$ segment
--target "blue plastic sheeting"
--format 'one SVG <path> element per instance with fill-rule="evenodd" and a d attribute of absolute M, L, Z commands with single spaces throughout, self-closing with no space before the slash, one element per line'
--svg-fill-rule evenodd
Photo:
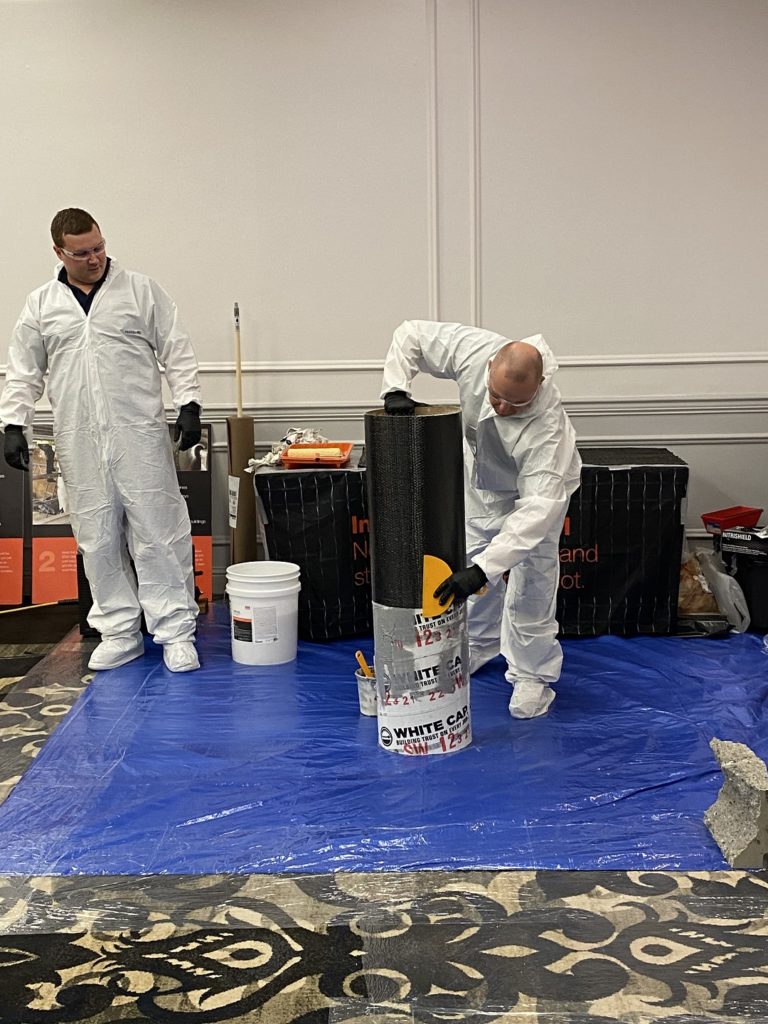
<path fill-rule="evenodd" d="M 701 819 L 722 785 L 722 774 L 707 744 L 713 736 L 748 743 L 762 758 L 768 757 L 768 662 L 762 637 L 747 634 L 722 640 L 606 637 L 565 642 L 565 669 L 550 715 L 533 721 L 511 720 L 501 658 L 487 666 L 472 679 L 473 746 L 453 755 L 408 758 L 377 747 L 376 720 L 359 716 L 354 653 L 358 645 L 371 657 L 371 641 L 300 644 L 297 662 L 284 666 L 250 668 L 231 661 L 226 611 L 220 607 L 200 623 L 201 672 L 177 676 L 164 669 L 159 649 L 149 642 L 146 656 L 120 669 L 98 675 L 53 734 L 0 811 L 0 874 L 302 872 L 459 868 L 662 869 L 698 870 L 728 867 Z"/>

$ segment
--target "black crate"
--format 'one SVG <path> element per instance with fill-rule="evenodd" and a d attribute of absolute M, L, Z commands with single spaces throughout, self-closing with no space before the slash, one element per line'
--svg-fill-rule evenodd
<path fill-rule="evenodd" d="M 372 628 L 368 525 L 365 472 L 359 465 L 357 452 L 353 454 L 350 465 L 339 469 L 289 468 L 274 466 L 259 468 L 254 474 L 258 513 L 260 501 L 263 506 L 268 554 L 271 559 L 291 562 L 300 566 L 300 583 L 298 632 L 301 639 L 324 640 L 368 634 Z"/>
<path fill-rule="evenodd" d="M 689 470 L 685 462 L 666 449 L 580 449 L 583 465 L 580 486 L 571 500 L 560 545 L 560 582 L 558 594 L 558 621 L 563 636 L 670 634 L 676 631 L 680 569 L 684 532 L 684 512 Z"/>

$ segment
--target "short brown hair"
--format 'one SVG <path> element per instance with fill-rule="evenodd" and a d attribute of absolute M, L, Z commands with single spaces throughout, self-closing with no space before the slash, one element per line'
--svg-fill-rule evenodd
<path fill-rule="evenodd" d="M 56 213 L 51 224 L 51 235 L 55 246 L 63 247 L 64 234 L 80 235 L 89 233 L 94 226 L 98 228 L 99 226 L 93 217 L 84 210 L 77 208 L 67 208 Z"/>

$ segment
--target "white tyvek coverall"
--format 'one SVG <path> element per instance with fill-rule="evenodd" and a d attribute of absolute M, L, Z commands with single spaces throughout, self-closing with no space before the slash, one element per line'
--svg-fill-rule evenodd
<path fill-rule="evenodd" d="M 193 639 L 196 614 L 190 522 L 186 502 L 180 494 L 163 403 L 159 364 L 163 366 L 176 408 L 201 398 L 197 378 L 197 364 L 188 336 L 180 324 L 174 302 L 157 283 L 144 275 L 120 269 L 113 259 L 87 317 L 68 285 L 55 278 L 30 294 L 14 330 L 9 350 L 6 383 L 0 401 L 0 424 L 32 425 L 35 403 L 43 393 L 46 370 L 56 450 L 65 486 L 72 526 L 94 599 L 88 622 L 107 639 L 137 634 L 143 607 L 148 629 L 158 643 Z M 126 539 L 138 576 L 138 595 L 125 548 Z"/>
<path fill-rule="evenodd" d="M 466 540 L 468 560 L 480 566 L 489 578 L 486 594 L 471 597 L 466 604 L 473 670 L 501 652 L 508 662 L 507 678 L 512 684 L 519 680 L 557 681 L 561 673 L 562 651 L 557 640 L 556 599 L 559 577 L 559 540 L 571 493 L 579 486 L 581 461 L 576 449 L 575 434 L 553 379 L 558 364 L 541 334 L 523 339 L 542 354 L 544 380 L 532 405 L 516 415 L 498 417 L 489 402 L 486 381 L 487 364 L 510 339 L 475 327 L 425 321 L 406 321 L 395 331 L 385 362 L 381 398 L 394 389 L 411 393 L 411 382 L 419 371 L 458 382 L 464 437 Z M 506 589 L 502 577 L 509 570 Z"/>

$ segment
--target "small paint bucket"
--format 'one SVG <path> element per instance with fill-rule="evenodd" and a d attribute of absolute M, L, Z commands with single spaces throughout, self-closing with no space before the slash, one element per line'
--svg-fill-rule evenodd
<path fill-rule="evenodd" d="M 358 691 L 360 713 L 366 716 L 377 717 L 377 710 L 376 680 L 374 676 L 366 676 L 362 670 L 358 669 L 355 673 Z"/>

